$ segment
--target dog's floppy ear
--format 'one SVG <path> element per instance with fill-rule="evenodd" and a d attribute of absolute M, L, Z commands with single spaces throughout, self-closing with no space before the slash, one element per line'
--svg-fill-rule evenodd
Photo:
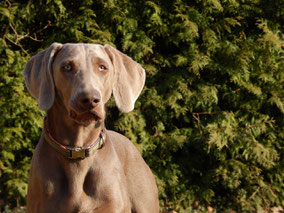
<path fill-rule="evenodd" d="M 105 51 L 109 56 L 113 64 L 114 69 L 114 73 L 115 79 L 114 77 L 113 93 L 117 107 L 122 112 L 129 112 L 133 110 L 135 102 L 140 94 L 142 90 L 145 83 L 145 71 L 140 64 L 139 64 L 126 55 L 109 45 L 105 45 Z"/>
<path fill-rule="evenodd" d="M 26 86 L 30 93 L 39 103 L 38 107 L 43 110 L 47 111 L 53 104 L 55 96 L 55 91 L 53 79 L 52 68 L 52 63 L 56 52 L 60 50 L 63 44 L 57 43 L 53 43 L 50 47 L 40 52 L 36 55 L 31 58 L 27 63 L 23 72 L 25 80 Z"/>

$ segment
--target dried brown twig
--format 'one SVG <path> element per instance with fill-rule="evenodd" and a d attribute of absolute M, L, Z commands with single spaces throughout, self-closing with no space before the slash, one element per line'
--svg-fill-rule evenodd
<path fill-rule="evenodd" d="M 21 40 L 28 38 L 34 41 L 38 42 L 42 42 L 43 40 L 37 38 L 37 34 L 44 30 L 50 26 L 52 25 L 50 21 L 41 29 L 40 29 L 34 33 L 33 32 L 33 37 L 29 31 L 26 34 L 22 35 L 19 34 L 16 27 L 12 24 L 11 9 L 12 4 L 11 3 L 9 0 L 6 0 L 6 2 L 8 6 L 7 8 L 9 12 L 9 22 L 7 26 L 6 27 L 5 32 L 3 36 L 4 46 L 5 44 L 5 40 L 6 40 L 18 47 L 26 54 L 29 55 L 29 54 L 24 48 L 21 43 Z M 14 40 L 8 37 L 7 34 L 9 28 L 12 30 L 15 36 L 15 38 Z"/>

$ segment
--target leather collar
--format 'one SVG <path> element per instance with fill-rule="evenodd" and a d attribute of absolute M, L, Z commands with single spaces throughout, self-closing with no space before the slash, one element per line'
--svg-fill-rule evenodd
<path fill-rule="evenodd" d="M 105 142 L 105 129 L 102 129 L 99 138 L 98 138 L 90 145 L 86 148 L 74 147 L 69 147 L 64 145 L 57 141 L 52 137 L 48 128 L 47 120 L 47 116 L 45 116 L 44 121 L 44 135 L 45 139 L 51 147 L 52 147 L 66 157 L 70 159 L 83 159 L 92 155 L 96 150 L 101 149 Z"/>

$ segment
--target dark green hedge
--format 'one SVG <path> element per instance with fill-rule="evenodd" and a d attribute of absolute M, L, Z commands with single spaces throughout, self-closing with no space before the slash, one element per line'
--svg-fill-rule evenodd
<path fill-rule="evenodd" d="M 26 91 L 21 73 L 26 61 L 30 56 L 47 47 L 54 41 L 63 43 L 72 42 L 109 43 L 124 52 L 143 65 L 147 72 L 146 85 L 133 112 L 126 114 L 119 113 L 112 100 L 108 105 L 108 114 L 107 127 L 123 133 L 133 141 L 153 171 L 159 187 L 161 208 L 171 208 L 184 212 L 193 212 L 195 208 L 205 212 L 205 206 L 211 206 L 218 212 L 232 209 L 238 212 L 255 212 L 261 209 L 268 210 L 273 206 L 284 205 L 283 116 L 284 111 L 283 98 L 283 21 L 283 12 L 284 4 L 282 0 L 197 0 L 193 1 L 179 0 L 124 1 L 114 0 L 82 0 L 78 1 L 60 0 L 1 0 L 0 5 L 0 154 L 0 208 L 11 208 L 25 204 L 28 173 L 31 155 L 41 130 L 43 112 L 38 111 L 35 102 Z"/>

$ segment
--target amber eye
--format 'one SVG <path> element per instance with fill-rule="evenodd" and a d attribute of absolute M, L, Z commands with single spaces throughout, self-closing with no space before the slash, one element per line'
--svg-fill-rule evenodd
<path fill-rule="evenodd" d="M 101 71 L 101 72 L 107 69 L 106 68 L 104 65 L 100 65 L 99 67 L 99 71 Z"/>
<path fill-rule="evenodd" d="M 72 66 L 69 64 L 65 65 L 63 67 L 64 70 L 68 71 L 72 70 Z"/>

